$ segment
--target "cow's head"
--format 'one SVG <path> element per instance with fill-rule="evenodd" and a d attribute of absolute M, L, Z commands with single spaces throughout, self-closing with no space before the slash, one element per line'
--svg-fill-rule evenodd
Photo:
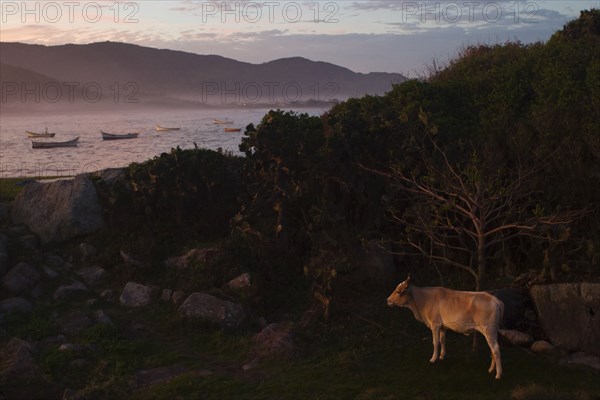
<path fill-rule="evenodd" d="M 389 307 L 396 306 L 401 307 L 407 305 L 410 301 L 412 297 L 410 291 L 410 273 L 406 280 L 400 283 L 388 298 L 387 303 Z"/>

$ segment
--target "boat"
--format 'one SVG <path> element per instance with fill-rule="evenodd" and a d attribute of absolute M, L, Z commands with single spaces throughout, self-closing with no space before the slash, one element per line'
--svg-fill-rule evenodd
<path fill-rule="evenodd" d="M 50 138 L 55 136 L 55 133 L 49 133 L 47 127 L 44 133 L 39 133 L 28 131 L 26 131 L 27 136 L 31 138 Z"/>
<path fill-rule="evenodd" d="M 241 128 L 224 128 L 224 132 L 240 132 L 241 130 Z"/>
<path fill-rule="evenodd" d="M 32 148 L 37 149 L 42 148 L 46 148 L 69 147 L 77 147 L 79 139 L 79 137 L 76 138 L 72 140 L 60 142 L 46 142 L 48 141 L 41 142 L 37 142 L 32 140 Z"/>
<path fill-rule="evenodd" d="M 233 124 L 234 122 L 230 120 L 227 120 L 213 119 L 213 124 L 224 125 L 229 124 Z"/>
<path fill-rule="evenodd" d="M 155 127 L 156 131 L 176 131 L 181 129 L 178 127 L 164 127 L 157 125 Z"/>
<path fill-rule="evenodd" d="M 101 132 L 103 140 L 112 140 L 127 139 L 131 139 L 136 138 L 139 136 L 139 132 L 122 134 L 113 134 L 102 131 Z"/>

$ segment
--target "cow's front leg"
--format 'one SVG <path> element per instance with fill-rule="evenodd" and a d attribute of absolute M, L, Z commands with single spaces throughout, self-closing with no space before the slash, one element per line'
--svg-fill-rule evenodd
<path fill-rule="evenodd" d="M 430 363 L 434 363 L 438 358 L 439 349 L 440 337 L 440 326 L 439 324 L 435 324 L 432 328 L 432 332 L 433 344 L 434 349 L 432 357 L 430 360 Z"/>
<path fill-rule="evenodd" d="M 440 360 L 444 360 L 446 353 L 445 338 L 446 340 L 446 328 L 442 327 L 440 330 L 440 343 L 441 345 Z"/>

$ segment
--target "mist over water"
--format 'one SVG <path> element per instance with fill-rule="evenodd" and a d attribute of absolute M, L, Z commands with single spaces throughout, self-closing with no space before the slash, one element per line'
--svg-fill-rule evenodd
<path fill-rule="evenodd" d="M 152 111 L 151 110 L 103 113 L 78 113 L 18 115 L 2 115 L 2 122 L 0 126 L 0 178 L 73 175 L 107 168 L 124 167 L 133 162 L 142 162 L 178 146 L 184 149 L 194 148 L 194 142 L 201 148 L 216 150 L 220 148 L 238 154 L 245 127 L 251 123 L 258 124 L 269 109 L 226 109 L 216 110 L 212 110 Z M 27 137 L 25 131 L 43 132 L 47 126 L 48 131 L 57 133 L 54 138 L 33 140 L 40 141 L 66 141 L 79 137 L 79 146 L 74 148 L 32 149 L 31 139 Z M 102 140 L 100 130 L 110 133 L 119 133 L 141 132 L 137 139 L 106 141 Z M 180 127 L 180 131 L 158 132 L 154 128 L 157 124 L 164 127 Z M 214 118 L 231 120 L 235 123 L 231 125 L 213 125 Z M 325 109 L 303 109 L 298 112 L 319 115 L 323 113 Z M 241 132 L 229 133 L 224 131 L 224 127 L 242 128 Z"/>

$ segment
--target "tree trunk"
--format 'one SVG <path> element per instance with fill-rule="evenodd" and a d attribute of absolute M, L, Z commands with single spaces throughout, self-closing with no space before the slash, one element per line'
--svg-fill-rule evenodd
<path fill-rule="evenodd" d="M 478 272 L 476 282 L 476 291 L 480 291 L 485 288 L 486 270 L 485 247 L 485 239 L 482 233 L 478 236 L 477 254 Z"/>

